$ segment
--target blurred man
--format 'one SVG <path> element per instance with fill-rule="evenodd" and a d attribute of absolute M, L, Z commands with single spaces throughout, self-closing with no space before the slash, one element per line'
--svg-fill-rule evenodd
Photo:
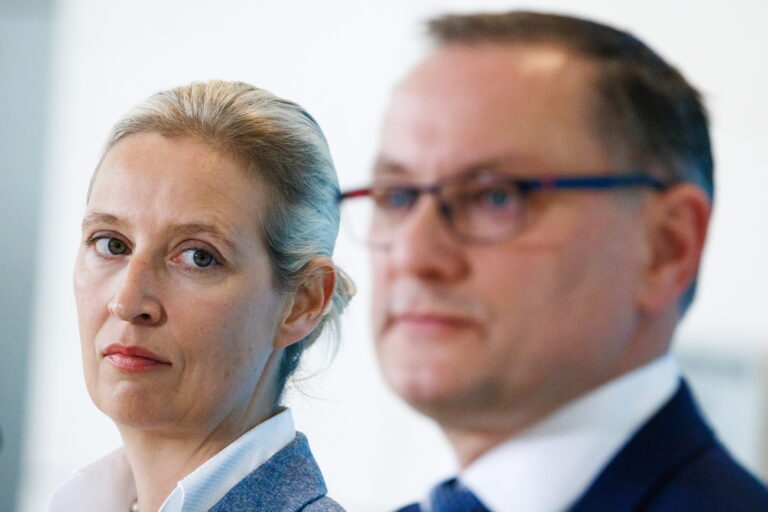
<path fill-rule="evenodd" d="M 373 252 L 375 340 L 381 367 L 390 385 L 406 402 L 439 424 L 455 451 L 461 469 L 458 477 L 438 485 L 423 501 L 402 510 L 559 512 L 564 511 L 768 511 L 768 490 L 734 462 L 703 421 L 668 352 L 674 330 L 691 301 L 710 214 L 713 189 L 712 162 L 706 114 L 696 91 L 671 67 L 634 37 L 605 26 L 569 17 L 519 12 L 499 15 L 444 16 L 429 23 L 436 47 L 397 87 L 386 117 L 372 187 L 344 193 L 344 203 L 371 207 L 367 236 Z"/>

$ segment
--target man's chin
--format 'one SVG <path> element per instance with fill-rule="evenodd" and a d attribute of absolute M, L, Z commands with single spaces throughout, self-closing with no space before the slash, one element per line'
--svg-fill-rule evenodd
<path fill-rule="evenodd" d="M 454 377 L 442 369 L 432 367 L 426 368 L 422 366 L 418 368 L 400 368 L 396 370 L 385 370 L 385 376 L 390 386 L 406 403 L 419 412 L 431 417 L 439 417 L 444 412 L 448 413 L 457 409 L 458 403 L 464 401 L 459 398 L 465 394 L 466 390 L 461 389 Z"/>

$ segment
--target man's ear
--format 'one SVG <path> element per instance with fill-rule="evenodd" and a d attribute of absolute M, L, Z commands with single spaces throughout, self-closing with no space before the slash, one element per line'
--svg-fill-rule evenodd
<path fill-rule="evenodd" d="M 287 298 L 282 320 L 278 326 L 274 342 L 274 348 L 283 348 L 301 340 L 317 326 L 330 304 L 333 296 L 336 277 L 334 264 L 331 259 L 324 257 L 319 257 L 312 260 L 307 266 L 304 272 L 304 277 L 298 289 Z"/>
<path fill-rule="evenodd" d="M 648 247 L 648 258 L 643 281 L 638 293 L 638 302 L 641 309 L 647 312 L 659 312 L 680 301 L 685 292 L 696 277 L 705 241 L 711 210 L 711 203 L 705 192 L 697 186 L 684 183 L 672 187 L 654 198 L 650 207 L 647 237 Z"/>

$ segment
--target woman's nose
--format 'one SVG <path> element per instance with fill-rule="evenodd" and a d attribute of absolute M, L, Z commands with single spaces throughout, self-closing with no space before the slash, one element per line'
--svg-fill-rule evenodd
<path fill-rule="evenodd" d="M 154 272 L 151 266 L 151 261 L 134 256 L 124 269 L 125 273 L 117 288 L 116 292 L 109 303 L 108 308 L 111 314 L 120 319 L 127 322 L 149 325 L 159 322 L 164 314 L 162 306 L 155 294 L 156 289 Z"/>

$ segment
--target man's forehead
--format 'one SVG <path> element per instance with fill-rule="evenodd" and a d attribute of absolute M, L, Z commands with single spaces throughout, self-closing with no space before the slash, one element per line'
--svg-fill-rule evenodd
<path fill-rule="evenodd" d="M 492 43 L 454 44 L 440 46 L 411 72 L 395 90 L 385 120 L 384 130 L 393 125 L 397 129 L 423 119 L 422 126 L 435 130 L 449 128 L 454 131 L 463 125 L 467 127 L 462 139 L 473 136 L 483 137 L 482 126 L 492 130 L 510 121 L 529 122 L 535 120 L 559 123 L 558 114 L 584 116 L 592 106 L 592 92 L 596 67 L 594 62 L 583 58 L 561 47 L 550 44 L 510 44 Z"/>
<path fill-rule="evenodd" d="M 472 86 L 482 86 L 491 90 L 496 84 L 500 88 L 504 88 L 504 82 L 513 80 L 533 83 L 554 81 L 558 83 L 565 78 L 569 84 L 576 85 L 592 72 L 593 62 L 576 54 L 562 46 L 551 43 L 514 43 L 486 42 L 484 43 L 452 43 L 440 45 L 410 72 L 396 90 L 396 94 L 428 89 L 432 94 L 467 89 L 472 90 Z M 488 78 L 495 77 L 495 82 L 477 82 L 480 77 Z"/>
<path fill-rule="evenodd" d="M 562 168 L 601 165 L 602 161 L 589 158 L 581 163 L 572 158 L 575 148 L 582 148 L 588 153 L 598 151 L 590 122 L 593 64 L 557 46 L 545 45 L 483 43 L 479 44 L 451 44 L 440 47 L 422 62 L 397 88 L 387 113 L 382 132 L 379 161 L 397 164 L 377 167 L 377 171 L 411 167 L 438 177 L 427 169 L 466 169 L 495 158 L 516 162 L 526 170 L 552 171 Z"/>

